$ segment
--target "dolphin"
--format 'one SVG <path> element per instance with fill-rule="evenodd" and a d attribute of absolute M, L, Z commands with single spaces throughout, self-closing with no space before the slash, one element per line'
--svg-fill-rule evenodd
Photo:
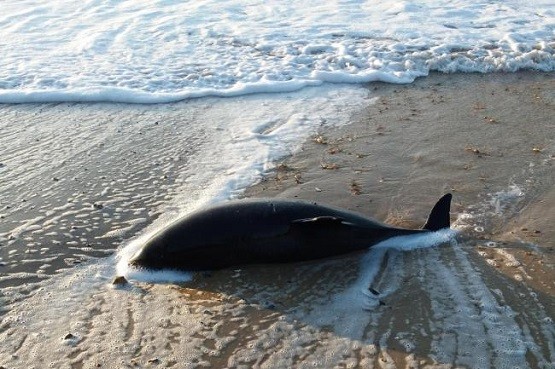
<path fill-rule="evenodd" d="M 297 262 L 330 257 L 368 248 L 388 238 L 425 232 L 431 232 L 450 227 L 450 206 L 452 195 L 448 193 L 436 203 L 422 229 L 406 229 L 393 227 L 357 213 L 333 207 L 300 200 L 276 199 L 251 199 L 230 201 L 202 209 L 185 216 L 153 235 L 129 261 L 130 266 L 149 269 L 172 269 L 184 271 L 200 271 L 220 269 L 249 264 L 282 263 Z"/>

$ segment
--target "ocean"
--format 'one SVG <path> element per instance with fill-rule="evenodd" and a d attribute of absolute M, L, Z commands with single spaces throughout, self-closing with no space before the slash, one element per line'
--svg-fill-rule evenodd
<path fill-rule="evenodd" d="M 113 1 L 59 1 L 48 3 L 32 1 L 4 1 L 0 20 L 2 60 L 0 66 L 0 103 L 91 101 L 139 103 L 172 102 L 194 97 L 240 95 L 269 92 L 289 92 L 326 83 L 348 83 L 359 84 L 374 81 L 393 83 L 408 83 L 431 72 L 485 72 L 529 70 L 552 71 L 555 67 L 553 56 L 553 1 L 426 1 L 342 1 L 297 3 L 233 1 L 223 3 L 216 1 L 177 2 L 173 1 L 136 1 L 132 3 Z"/>
<path fill-rule="evenodd" d="M 453 262 L 465 271 L 453 278 L 447 265 L 438 267 L 434 276 L 450 283 L 448 292 L 464 310 L 481 303 L 483 322 L 465 330 L 459 310 L 445 330 L 463 329 L 466 342 L 428 336 L 432 359 L 414 357 L 414 347 L 419 341 L 405 332 L 395 333 L 395 326 L 380 327 L 380 315 L 369 314 L 381 301 L 359 292 L 385 272 L 379 261 L 404 259 L 379 249 L 367 255 L 360 273 L 337 279 L 293 283 L 281 281 L 280 270 L 232 271 L 216 276 L 209 289 L 193 275 L 173 272 L 151 273 L 128 269 L 126 262 L 149 236 L 180 216 L 205 205 L 242 196 L 246 188 L 260 181 L 283 160 L 303 150 L 303 143 L 322 131 L 343 128 L 380 98 L 368 85 L 372 83 L 409 85 L 434 73 L 510 73 L 522 71 L 555 72 L 555 2 L 551 0 L 523 1 L 360 1 L 256 2 L 247 0 L 219 1 L 3 1 L 0 6 L 0 306 L 1 366 L 20 368 L 139 367 L 163 363 L 168 367 L 298 367 L 369 366 L 376 359 L 388 368 L 387 338 L 397 333 L 407 367 L 440 366 L 445 362 L 476 367 L 553 367 L 555 332 L 549 308 L 534 310 L 546 343 L 538 347 L 530 330 L 503 301 L 502 291 L 489 289 L 480 279 L 454 231 L 424 239 L 411 239 L 391 249 L 432 249 L 444 243 L 456 250 Z M 348 259 L 286 269 L 300 280 L 305 273 L 337 273 L 360 262 Z M 290 306 L 275 311 L 276 299 L 284 293 L 306 309 L 301 312 Z M 124 275 L 135 283 L 126 289 L 110 285 L 115 275 Z M 515 185 L 502 193 L 517 202 L 522 188 Z M 403 283 L 399 275 L 384 293 L 393 295 Z M 477 350 L 477 359 L 467 354 L 450 355 L 453 346 L 468 351 Z M 447 314 L 442 301 L 431 301 L 434 314 Z M 471 340 L 472 335 L 490 345 L 487 350 Z M 330 297 L 318 294 L 331 281 Z M 367 333 L 373 327 L 386 333 L 380 336 Z M 191 283 L 182 288 L 164 282 Z M 461 280 L 471 275 L 467 287 Z"/>

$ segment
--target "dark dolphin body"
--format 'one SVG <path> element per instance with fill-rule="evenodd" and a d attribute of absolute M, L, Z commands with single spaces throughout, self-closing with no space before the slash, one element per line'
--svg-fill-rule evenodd
<path fill-rule="evenodd" d="M 392 227 L 353 212 L 303 201 L 279 199 L 256 199 L 233 201 L 200 210 L 182 218 L 154 235 L 130 261 L 130 265 L 152 269 L 175 269 L 187 271 L 209 270 L 254 263 L 281 263 L 302 261 L 329 257 L 367 248 L 379 242 L 392 237 L 439 230 L 450 226 L 449 214 L 450 210 L 451 194 L 446 194 L 437 203 L 432 210 L 427 222 L 421 230 L 411 230 Z"/>

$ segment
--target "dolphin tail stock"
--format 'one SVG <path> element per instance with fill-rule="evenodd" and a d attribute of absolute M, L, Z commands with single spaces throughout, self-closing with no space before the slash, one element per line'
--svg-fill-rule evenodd
<path fill-rule="evenodd" d="M 452 197 L 452 193 L 448 193 L 439 199 L 431 211 L 429 215 L 428 219 L 426 223 L 422 229 L 432 231 L 436 231 L 441 229 L 450 227 L 450 206 Z"/>

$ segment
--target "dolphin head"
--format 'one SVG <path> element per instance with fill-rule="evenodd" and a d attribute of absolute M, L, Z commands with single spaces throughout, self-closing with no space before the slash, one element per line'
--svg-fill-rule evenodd
<path fill-rule="evenodd" d="M 195 271 L 212 269 L 224 260 L 226 261 L 230 258 L 217 258 L 217 249 L 220 245 L 218 234 L 205 232 L 203 228 L 196 227 L 191 227 L 185 222 L 178 222 L 160 231 L 147 240 L 141 249 L 129 260 L 128 264 L 134 267 L 155 270 L 165 269 L 170 270 Z"/>
<path fill-rule="evenodd" d="M 182 261 L 187 259 L 187 247 L 180 247 L 186 240 L 190 242 L 187 232 L 180 232 L 179 227 L 171 226 L 157 232 L 146 241 L 141 249 L 133 255 L 128 264 L 135 267 L 154 270 L 167 269 L 179 269 L 179 265 Z"/>
<path fill-rule="evenodd" d="M 137 252 L 134 255 L 129 261 L 129 265 L 136 267 L 157 270 L 169 267 L 168 266 L 168 256 L 166 251 L 167 247 L 165 240 L 161 239 L 161 237 L 154 236 L 146 242 L 144 246 Z"/>

